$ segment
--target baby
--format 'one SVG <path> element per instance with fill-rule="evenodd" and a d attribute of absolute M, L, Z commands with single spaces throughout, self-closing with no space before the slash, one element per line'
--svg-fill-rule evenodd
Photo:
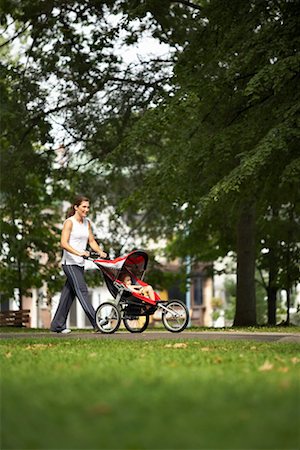
<path fill-rule="evenodd" d="M 128 275 L 124 275 L 121 279 L 125 285 L 129 290 L 133 292 L 137 292 L 142 295 L 153 300 L 155 300 L 155 294 L 153 289 L 151 285 L 141 286 L 132 284 L 132 281 L 130 276 Z"/>

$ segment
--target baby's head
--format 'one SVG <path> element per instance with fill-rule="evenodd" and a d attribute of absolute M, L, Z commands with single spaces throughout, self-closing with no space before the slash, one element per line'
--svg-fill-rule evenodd
<path fill-rule="evenodd" d="M 131 277 L 128 275 L 126 274 L 122 276 L 121 279 L 125 285 L 131 285 L 132 283 Z"/>

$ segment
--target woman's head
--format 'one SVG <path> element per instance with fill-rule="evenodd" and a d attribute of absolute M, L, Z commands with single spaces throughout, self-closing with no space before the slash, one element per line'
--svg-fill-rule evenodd
<path fill-rule="evenodd" d="M 80 195 L 76 197 L 72 205 L 69 209 L 67 213 L 66 218 L 73 216 L 77 211 L 84 210 L 87 212 L 88 212 L 89 208 L 89 199 L 86 197 L 82 195 Z"/>

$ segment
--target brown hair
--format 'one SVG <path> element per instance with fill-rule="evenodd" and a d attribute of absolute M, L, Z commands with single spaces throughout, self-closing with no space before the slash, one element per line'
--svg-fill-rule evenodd
<path fill-rule="evenodd" d="M 77 195 L 72 205 L 67 211 L 66 218 L 68 218 L 74 215 L 76 211 L 75 210 L 75 206 L 80 206 L 82 202 L 88 201 L 89 203 L 90 199 L 82 195 Z"/>
<path fill-rule="evenodd" d="M 131 278 L 129 273 L 127 272 L 121 272 L 119 276 L 119 280 L 123 282 L 124 282 L 125 277 L 129 276 Z"/>

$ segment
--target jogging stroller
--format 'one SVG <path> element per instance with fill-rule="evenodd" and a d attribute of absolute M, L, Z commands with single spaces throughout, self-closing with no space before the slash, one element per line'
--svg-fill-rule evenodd
<path fill-rule="evenodd" d="M 96 309 L 96 322 L 99 329 L 102 333 L 113 333 L 117 331 L 122 320 L 126 329 L 132 333 L 140 333 L 147 329 L 151 317 L 157 310 L 161 316 L 162 323 L 167 330 L 171 332 L 180 332 L 185 329 L 189 321 L 189 313 L 184 303 L 179 300 L 173 300 L 167 301 L 161 300 L 158 294 L 154 291 L 155 299 L 153 300 L 137 292 L 132 292 L 121 280 L 125 275 L 129 275 L 135 284 L 142 287 L 148 285 L 143 280 L 148 261 L 148 256 L 146 252 L 138 250 L 113 260 L 103 259 L 93 259 L 93 261 L 102 272 L 106 284 L 109 291 L 114 298 L 116 302 L 104 302 Z"/>

